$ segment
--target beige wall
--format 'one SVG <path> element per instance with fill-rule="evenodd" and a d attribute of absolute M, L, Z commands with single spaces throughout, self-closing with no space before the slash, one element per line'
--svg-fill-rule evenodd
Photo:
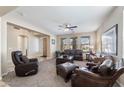
<path fill-rule="evenodd" d="M 0 81 L 2 79 L 1 76 L 1 16 L 0 19 Z"/>
<path fill-rule="evenodd" d="M 118 24 L 118 42 L 119 40 L 118 45 L 118 56 L 123 57 L 122 49 L 123 47 L 123 42 L 122 44 L 123 40 L 122 42 L 123 34 L 123 7 L 117 7 L 106 20 L 101 26 L 98 30 L 97 33 L 97 50 L 101 51 L 101 37 L 102 33 L 103 33 L 113 26 L 113 25 Z"/>
<path fill-rule="evenodd" d="M 50 55 L 51 57 L 55 57 L 55 52 L 57 49 L 56 50 L 57 42 L 56 43 L 57 40 L 55 35 L 52 35 L 50 38 L 50 50 L 51 48 L 50 53 L 51 51 Z M 55 41 L 55 44 L 52 44 L 52 39 L 56 40 Z"/>
<path fill-rule="evenodd" d="M 61 38 L 66 38 L 77 37 L 78 39 L 77 38 L 77 42 L 78 46 L 77 44 L 78 49 L 80 49 L 80 37 L 83 36 L 90 36 L 90 44 L 94 46 L 94 50 L 96 50 L 96 32 L 84 32 L 82 33 L 78 33 L 73 35 L 73 34 L 62 35 L 58 35 L 57 38 L 57 50 L 61 50 Z"/>
<path fill-rule="evenodd" d="M 117 7 L 105 21 L 98 30 L 97 33 L 97 42 L 96 40 L 97 44 L 97 50 L 100 51 L 101 51 L 101 37 L 102 33 L 103 33 L 109 29 L 111 27 L 116 24 L 118 24 L 118 56 L 120 57 L 124 57 L 123 54 L 124 56 L 123 49 L 123 43 L 124 45 L 123 40 L 124 37 L 123 34 L 124 36 L 123 31 L 123 7 Z M 124 78 L 123 80 L 124 76 L 123 74 L 123 77 L 122 75 L 118 81 L 124 85 Z"/>
<path fill-rule="evenodd" d="M 14 69 L 11 69 L 14 65 L 13 64 L 11 57 L 11 52 L 14 51 L 21 50 L 25 56 L 26 54 L 26 48 L 27 50 L 29 59 L 30 58 L 31 58 L 43 56 L 43 39 L 41 38 L 45 38 L 49 37 L 45 35 L 42 37 L 35 36 L 33 33 L 33 31 L 30 31 L 26 29 L 20 28 L 20 30 L 15 29 L 13 25 L 9 25 L 8 23 L 7 28 L 7 64 L 8 70 L 11 70 L 10 71 Z M 27 42 L 24 41 L 26 36 L 27 40 Z M 51 48 L 48 46 L 49 49 L 46 50 L 49 50 Z M 48 52 L 48 54 L 51 54 L 49 52 L 49 51 Z M 48 41 L 47 43 L 49 43 Z M 50 55 L 47 55 L 49 56 L 50 56 Z"/>
<path fill-rule="evenodd" d="M 39 27 L 34 24 L 32 24 L 29 22 L 25 20 L 21 19 L 21 17 L 17 15 L 13 15 L 10 13 L 9 13 L 4 16 L 2 16 L 2 22 L 1 20 L 2 26 L 1 25 L 2 31 L 1 29 L 2 33 L 1 31 L 2 35 L 2 38 L 1 36 L 2 40 L 2 42 L 1 49 L 2 47 L 1 53 L 1 57 L 2 63 L 1 61 L 2 67 L 2 75 L 4 75 L 8 73 L 7 68 L 7 22 L 15 24 L 20 26 L 23 27 L 36 31 L 41 33 L 46 34 L 50 36 L 50 43 L 51 41 L 51 38 L 56 38 L 56 36 L 47 31 L 43 29 L 41 28 L 43 27 Z M 54 56 L 52 55 L 53 53 L 53 51 L 54 53 L 56 49 L 56 45 L 51 45 L 51 43 L 50 44 L 49 42 L 49 47 L 53 47 L 50 49 L 49 55 L 50 53 L 50 56 Z"/>

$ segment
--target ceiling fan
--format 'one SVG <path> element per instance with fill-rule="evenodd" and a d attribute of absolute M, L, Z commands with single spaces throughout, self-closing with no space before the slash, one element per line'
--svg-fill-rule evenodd
<path fill-rule="evenodd" d="M 73 31 L 73 29 L 79 27 L 75 25 L 74 26 L 70 24 L 61 24 L 63 25 L 59 25 L 59 27 L 64 29 L 64 31 Z M 63 30 L 61 29 L 60 29 L 58 30 Z"/>

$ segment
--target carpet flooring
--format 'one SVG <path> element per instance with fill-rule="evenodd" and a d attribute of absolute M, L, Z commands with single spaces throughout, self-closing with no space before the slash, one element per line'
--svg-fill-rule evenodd
<path fill-rule="evenodd" d="M 59 76 L 56 75 L 56 70 L 55 59 L 53 59 L 51 60 L 39 62 L 39 70 L 37 74 L 35 75 L 30 76 L 26 77 L 17 77 L 14 72 L 10 72 L 5 76 L 3 78 L 3 82 L 5 82 L 8 86 L 13 87 L 70 87 L 71 85 L 70 81 L 67 83 L 64 82 L 64 79 Z M 85 66 L 85 62 L 79 61 L 78 61 L 74 62 L 74 63 L 80 66 L 81 68 L 81 66 Z"/>
<path fill-rule="evenodd" d="M 57 77 L 56 72 L 56 70 L 55 59 L 51 59 L 53 60 L 48 60 L 39 62 L 39 70 L 37 74 L 35 75 L 30 76 L 26 77 L 17 77 L 14 72 L 13 70 L 13 72 L 9 72 L 8 74 L 4 76 L 2 81 L 0 83 L 3 85 L 0 85 L 0 86 L 5 87 L 71 87 L 71 83 L 70 81 L 66 83 L 65 83 L 63 78 L 62 78 L 58 75 Z M 78 65 L 80 67 L 87 66 L 85 65 L 86 61 L 74 61 L 74 64 Z M 116 85 L 115 83 L 114 87 L 118 87 L 117 83 Z"/>

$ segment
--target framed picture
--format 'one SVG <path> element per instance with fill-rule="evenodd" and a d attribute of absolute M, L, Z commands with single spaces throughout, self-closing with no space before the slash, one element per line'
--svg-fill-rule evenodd
<path fill-rule="evenodd" d="M 118 24 L 117 24 L 113 26 L 112 27 L 102 34 L 102 51 L 104 54 L 113 55 L 117 55 L 117 51 L 118 47 L 117 44 L 118 46 L 118 32 L 117 34 L 118 30 Z"/>
<path fill-rule="evenodd" d="M 52 44 L 55 44 L 55 39 L 52 39 Z"/>

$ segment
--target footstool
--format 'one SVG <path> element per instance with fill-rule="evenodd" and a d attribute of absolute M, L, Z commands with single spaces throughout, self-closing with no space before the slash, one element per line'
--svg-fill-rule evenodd
<path fill-rule="evenodd" d="M 56 65 L 62 64 L 68 62 L 73 63 L 74 57 L 72 56 L 68 56 L 64 57 L 64 55 L 57 57 L 56 60 Z"/>
<path fill-rule="evenodd" d="M 78 68 L 80 67 L 72 63 L 68 62 L 65 63 L 61 64 L 60 64 L 55 67 L 57 67 L 56 70 L 57 75 L 59 75 L 64 78 L 65 82 L 68 82 L 71 77 L 71 76 L 73 72 L 76 68 Z"/>

